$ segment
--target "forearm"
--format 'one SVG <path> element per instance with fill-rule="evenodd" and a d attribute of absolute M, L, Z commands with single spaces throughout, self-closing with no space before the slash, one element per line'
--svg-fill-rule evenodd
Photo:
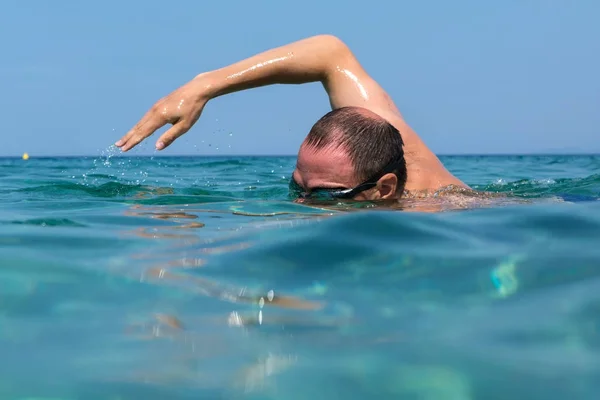
<path fill-rule="evenodd" d="M 274 84 L 298 84 L 321 81 L 325 85 L 332 72 L 339 64 L 349 62 L 352 55 L 346 46 L 337 38 L 327 35 L 322 35 L 305 39 L 280 47 L 272 49 L 219 69 L 198 75 L 196 79 L 201 81 L 210 99 L 226 94 L 239 91 Z"/>
<path fill-rule="evenodd" d="M 405 138 L 411 133 L 389 96 L 385 92 L 363 69 L 348 47 L 341 40 L 329 35 L 321 35 L 305 39 L 263 52 L 225 67 L 201 74 L 158 101 L 152 107 L 136 125 L 115 144 L 124 151 L 128 151 L 167 123 L 174 125 L 158 139 L 156 146 L 158 150 L 166 148 L 177 138 L 189 130 L 199 118 L 207 102 L 214 98 L 233 92 L 274 84 L 298 84 L 321 81 L 327 93 L 332 109 L 351 106 L 365 108 L 396 124 L 398 129 L 405 132 Z"/>

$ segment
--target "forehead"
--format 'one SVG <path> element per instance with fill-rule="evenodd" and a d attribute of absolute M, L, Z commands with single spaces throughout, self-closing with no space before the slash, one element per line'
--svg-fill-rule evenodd
<path fill-rule="evenodd" d="M 296 168 L 294 172 L 294 178 L 300 185 L 306 189 L 321 188 L 347 188 L 355 185 L 354 178 L 354 170 L 351 162 L 346 152 L 338 148 L 328 148 L 316 150 L 308 146 L 302 145 L 299 151 L 298 155 Z"/>

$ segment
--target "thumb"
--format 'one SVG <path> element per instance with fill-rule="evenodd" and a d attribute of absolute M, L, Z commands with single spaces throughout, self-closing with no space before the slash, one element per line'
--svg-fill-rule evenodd
<path fill-rule="evenodd" d="M 181 136 L 187 132 L 191 128 L 184 122 L 178 122 L 169 129 L 160 137 L 156 143 L 156 150 L 162 150 L 170 145 L 174 141 Z"/>

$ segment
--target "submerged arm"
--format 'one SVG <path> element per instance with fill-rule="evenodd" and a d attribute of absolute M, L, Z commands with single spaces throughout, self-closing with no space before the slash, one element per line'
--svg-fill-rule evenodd
<path fill-rule="evenodd" d="M 329 35 L 321 35 L 305 39 L 280 47 L 272 49 L 222 68 L 201 74 L 156 103 L 136 125 L 116 145 L 127 151 L 168 123 L 174 125 L 158 139 L 156 146 L 159 150 L 168 146 L 177 138 L 189 130 L 198 119 L 207 101 L 226 94 L 273 84 L 300 84 L 320 81 L 328 93 L 332 109 L 348 106 L 359 106 L 369 109 L 394 123 L 403 122 L 399 111 L 385 92 L 364 70 L 347 46 L 337 38 Z"/>

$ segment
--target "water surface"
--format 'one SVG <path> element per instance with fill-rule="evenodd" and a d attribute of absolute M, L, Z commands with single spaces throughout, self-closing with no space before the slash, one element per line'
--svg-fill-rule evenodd
<path fill-rule="evenodd" d="M 431 213 L 362 209 L 355 212 L 296 204 L 288 199 L 288 181 L 296 160 L 292 157 L 203 158 L 199 157 L 105 157 L 0 159 L 0 399 L 48 398 L 77 399 L 218 399 L 395 398 L 418 399 L 597 399 L 600 379 L 600 156 L 484 156 L 442 157 L 449 169 L 473 188 L 505 195 L 506 201 L 465 210 Z"/>

